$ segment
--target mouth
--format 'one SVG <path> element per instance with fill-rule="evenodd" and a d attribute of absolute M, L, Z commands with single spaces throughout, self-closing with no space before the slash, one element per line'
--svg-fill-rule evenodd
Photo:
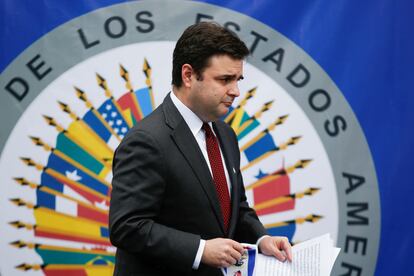
<path fill-rule="evenodd" d="M 230 107 L 231 106 L 233 102 L 223 102 L 223 103 L 226 107 Z"/>

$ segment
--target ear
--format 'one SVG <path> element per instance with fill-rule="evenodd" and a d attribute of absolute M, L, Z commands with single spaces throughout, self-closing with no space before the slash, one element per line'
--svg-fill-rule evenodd
<path fill-rule="evenodd" d="M 191 65 L 189 64 L 183 64 L 181 71 L 182 82 L 183 86 L 188 88 L 191 87 L 192 79 L 193 77 L 194 79 L 195 75 Z"/>

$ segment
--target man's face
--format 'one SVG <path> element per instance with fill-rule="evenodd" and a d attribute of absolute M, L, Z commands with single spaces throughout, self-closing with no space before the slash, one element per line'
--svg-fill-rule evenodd
<path fill-rule="evenodd" d="M 189 100 L 191 105 L 191 109 L 204 121 L 215 121 L 227 113 L 235 98 L 240 95 L 238 85 L 238 81 L 243 79 L 243 61 L 234 59 L 226 55 L 211 56 L 209 65 L 199 77 L 194 76 L 191 80 L 191 92 L 189 96 Z"/>

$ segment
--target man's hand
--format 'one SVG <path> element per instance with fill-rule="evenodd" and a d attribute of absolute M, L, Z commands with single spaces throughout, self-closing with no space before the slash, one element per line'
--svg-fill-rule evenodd
<path fill-rule="evenodd" d="M 219 268 L 226 267 L 233 265 L 240 259 L 243 252 L 243 246 L 239 243 L 235 241 L 230 239 L 217 238 L 215 239 L 207 240 L 206 242 L 201 260 L 205 264 L 215 267 Z"/>
<path fill-rule="evenodd" d="M 270 236 L 266 236 L 260 241 L 259 248 L 263 254 L 276 257 L 279 261 L 284 261 L 287 259 L 288 261 L 292 261 L 292 258 L 291 245 L 286 237 L 282 237 L 276 236 L 272 237 Z"/>

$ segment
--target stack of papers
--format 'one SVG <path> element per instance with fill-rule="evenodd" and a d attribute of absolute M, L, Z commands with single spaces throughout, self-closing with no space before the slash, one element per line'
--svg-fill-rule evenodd
<path fill-rule="evenodd" d="M 257 248 L 253 245 L 245 245 L 246 250 L 238 264 L 222 270 L 225 276 L 299 276 L 312 275 L 329 276 L 334 265 L 336 259 L 340 252 L 340 248 L 336 248 L 329 234 L 323 235 L 292 246 L 292 262 L 279 262 L 276 258 L 264 255 L 257 252 Z"/>

